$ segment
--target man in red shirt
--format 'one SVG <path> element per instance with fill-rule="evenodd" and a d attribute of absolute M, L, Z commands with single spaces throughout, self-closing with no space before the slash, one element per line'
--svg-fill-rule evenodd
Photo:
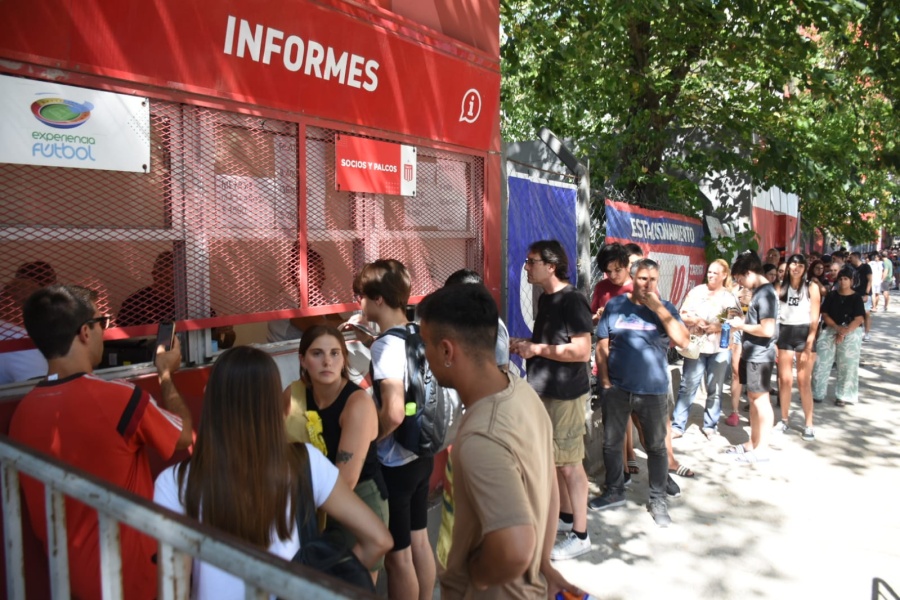
<path fill-rule="evenodd" d="M 158 347 L 156 359 L 164 411 L 148 393 L 125 381 L 106 381 L 92 374 L 93 368 L 102 361 L 103 333 L 111 318 L 100 314 L 95 305 L 96 293 L 78 286 L 52 285 L 33 293 L 24 306 L 24 324 L 29 335 L 48 362 L 48 376 L 23 398 L 13 415 L 10 427 L 10 438 L 151 500 L 153 484 L 148 457 L 149 446 L 166 459 L 192 444 L 191 417 L 171 378 L 182 360 L 177 339 L 170 352 Z M 73 598 L 101 598 L 97 511 L 72 499 L 66 498 L 66 516 L 70 585 Z M 157 597 L 156 540 L 123 525 L 120 531 L 123 589 L 128 600 Z M 47 530 L 43 484 L 23 475 L 22 486 L 33 529 L 46 548 Z"/>
<path fill-rule="evenodd" d="M 595 328 L 607 304 L 612 298 L 631 292 L 633 288 L 633 282 L 630 273 L 630 264 L 642 257 L 619 243 L 612 243 L 604 246 L 600 249 L 596 258 L 598 267 L 605 277 L 595 285 L 591 301 L 592 320 Z M 623 450 L 626 462 L 625 482 L 630 483 L 631 475 L 639 472 L 634 448 L 633 431 L 631 427 L 626 427 L 626 434 Z M 594 376 L 598 376 L 598 365 L 594 364 L 592 372 Z"/>
<path fill-rule="evenodd" d="M 597 254 L 597 264 L 605 278 L 596 284 L 593 292 L 591 307 L 593 324 L 597 324 L 605 306 L 612 298 L 632 291 L 632 280 L 629 273 L 630 265 L 632 261 L 627 250 L 620 243 L 613 243 L 603 247 Z M 636 255 L 635 260 L 642 257 Z"/>

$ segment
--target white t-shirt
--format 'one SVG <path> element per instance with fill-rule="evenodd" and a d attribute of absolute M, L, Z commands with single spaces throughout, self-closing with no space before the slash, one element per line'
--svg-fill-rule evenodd
<path fill-rule="evenodd" d="M 712 293 L 706 284 L 701 284 L 691 289 L 682 303 L 681 311 L 695 317 L 700 318 L 710 323 L 719 322 L 717 317 L 729 308 L 739 308 L 739 304 L 732 292 L 723 287 Z M 713 354 L 727 351 L 727 349 L 720 348 L 721 332 L 706 334 L 700 350 L 701 354 Z M 690 333 L 703 336 L 704 332 L 699 328 L 691 328 Z"/>
<path fill-rule="evenodd" d="M 0 354 L 0 385 L 28 380 L 34 378 L 46 376 L 48 371 L 48 363 L 39 350 L 35 349 L 24 350 L 8 352 Z M 19 339 L 27 337 L 27 333 L 24 328 L 5 321 L 0 321 L 0 340 Z"/>
<path fill-rule="evenodd" d="M 881 286 L 883 278 L 884 266 L 882 260 L 873 260 L 868 262 L 868 263 L 872 270 L 872 295 L 877 294 L 881 292 Z"/>
<path fill-rule="evenodd" d="M 193 566 L 191 599 L 200 600 L 243 600 L 245 596 L 245 588 L 242 580 L 212 565 L 194 559 Z M 328 499 L 337 480 L 338 470 L 320 451 L 310 444 L 306 444 L 309 455 L 312 478 L 313 495 L 317 510 Z M 178 465 L 165 469 L 158 477 L 155 483 L 154 502 L 179 514 L 186 514 L 178 488 L 177 471 Z M 273 543 L 268 547 L 269 552 L 287 560 L 292 559 L 300 547 L 298 530 L 293 526 L 290 539 L 283 541 L 279 540 L 273 528 L 272 535 Z"/>
<path fill-rule="evenodd" d="M 403 381 L 405 391 L 408 384 L 407 375 L 407 359 L 405 339 L 391 335 L 382 335 L 373 343 L 371 350 L 374 379 L 373 384 L 378 385 L 374 382 L 386 379 L 393 379 Z M 418 458 L 416 454 L 403 447 L 395 441 L 392 435 L 379 442 L 377 447 L 379 462 L 388 467 L 398 467 L 409 463 Z"/>

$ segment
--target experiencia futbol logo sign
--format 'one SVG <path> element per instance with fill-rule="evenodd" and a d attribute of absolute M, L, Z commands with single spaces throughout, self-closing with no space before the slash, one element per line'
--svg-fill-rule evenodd
<path fill-rule="evenodd" d="M 82 161 L 88 160 L 95 161 L 91 147 L 97 143 L 94 137 L 71 134 L 32 131 L 32 139 L 37 140 L 32 147 L 32 156 Z M 57 97 L 47 97 L 31 102 L 31 112 L 40 123 L 56 129 L 73 129 L 85 124 L 90 118 L 94 106 L 89 102 L 80 103 Z"/>
<path fill-rule="evenodd" d="M 48 126 L 60 129 L 72 129 L 80 126 L 87 122 L 94 107 L 90 102 L 79 103 L 61 98 L 42 98 L 30 104 L 32 113 L 38 121 Z"/>

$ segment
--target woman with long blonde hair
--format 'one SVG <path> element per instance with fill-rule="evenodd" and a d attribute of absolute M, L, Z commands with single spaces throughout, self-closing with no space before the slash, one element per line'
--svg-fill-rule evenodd
<path fill-rule="evenodd" d="M 729 316 L 728 311 L 739 309 L 732 293 L 724 286 L 730 274 L 730 269 L 726 261 L 719 259 L 710 262 L 707 271 L 707 283 L 693 288 L 682 303 L 680 315 L 692 335 L 701 336 L 700 355 L 696 358 L 684 358 L 681 382 L 672 420 L 673 439 L 681 436 L 686 431 L 690 408 L 702 380 L 705 380 L 707 395 L 701 432 L 708 438 L 716 434 L 721 411 L 721 398 L 731 355 L 727 338 L 724 348 L 720 345 L 723 320 Z"/>

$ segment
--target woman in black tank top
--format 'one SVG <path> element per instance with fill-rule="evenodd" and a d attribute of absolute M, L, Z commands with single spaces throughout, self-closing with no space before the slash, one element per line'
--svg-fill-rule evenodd
<path fill-rule="evenodd" d="M 317 325 L 304 332 L 299 348 L 301 368 L 301 379 L 306 386 L 308 428 L 311 442 L 336 465 L 342 478 L 384 523 L 387 519 L 386 492 L 375 444 L 378 433 L 378 416 L 374 400 L 367 392 L 349 380 L 348 352 L 342 333 L 332 326 Z M 326 527 L 326 533 L 352 548 L 356 542 L 352 535 L 338 523 L 330 520 Z"/>
<path fill-rule="evenodd" d="M 304 334 L 299 347 L 301 366 L 301 378 L 307 388 L 307 408 L 311 441 L 338 467 L 342 477 L 352 488 L 365 479 L 377 477 L 378 463 L 375 448 L 375 441 L 378 431 L 378 417 L 374 400 L 361 388 L 349 380 L 348 351 L 342 334 L 333 327 L 321 325 L 310 329 Z"/>

